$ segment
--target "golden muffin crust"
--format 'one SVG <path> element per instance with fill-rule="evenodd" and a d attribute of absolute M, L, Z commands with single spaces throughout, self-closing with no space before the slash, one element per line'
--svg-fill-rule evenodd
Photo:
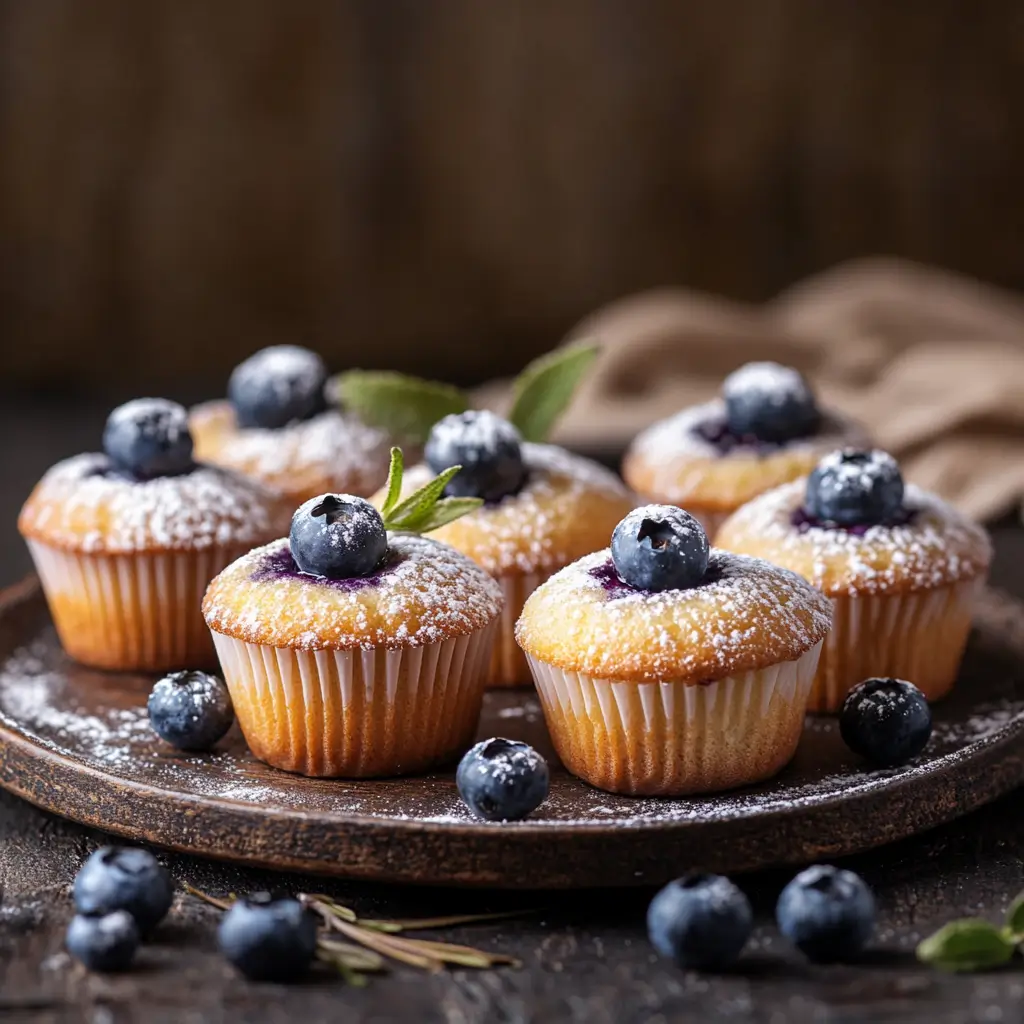
<path fill-rule="evenodd" d="M 299 573 L 292 559 L 285 538 L 255 550 L 235 561 L 211 582 L 203 602 L 203 615 L 211 630 L 249 643 L 303 650 L 394 649 L 426 645 L 469 634 L 486 626 L 499 615 L 503 604 L 500 587 L 465 556 L 433 540 L 409 534 L 389 534 L 389 555 L 382 570 L 371 577 L 332 581 Z"/>
<path fill-rule="evenodd" d="M 21 510 L 18 526 L 22 536 L 58 549 L 91 554 L 116 554 L 196 551 L 208 548 L 262 544 L 285 529 L 291 512 L 283 506 L 280 498 L 253 482 L 221 468 L 201 465 L 187 474 L 137 482 L 111 472 L 107 456 L 93 452 L 59 462 L 44 475 Z"/>
<path fill-rule="evenodd" d="M 222 400 L 203 404 L 190 410 L 190 427 L 194 441 L 196 458 L 227 467 L 254 478 L 286 495 L 297 503 L 324 492 L 337 491 L 364 496 L 370 494 L 385 481 L 389 463 L 390 444 L 384 433 L 336 410 L 329 410 L 311 419 L 278 429 L 238 429 L 231 403 Z"/>
<path fill-rule="evenodd" d="M 527 654 L 558 668 L 608 680 L 643 683 L 658 682 L 706 684 L 737 674 L 797 659 L 821 641 L 831 625 L 830 602 L 796 574 L 756 559 L 712 549 L 704 584 L 693 588 L 655 593 L 632 590 L 617 578 L 608 549 L 590 554 L 557 573 L 529 597 L 516 629 L 516 639 Z"/>
<path fill-rule="evenodd" d="M 710 419 L 725 419 L 725 404 L 720 398 L 685 410 L 650 427 L 637 436 L 626 455 L 623 465 L 624 479 L 637 493 L 658 501 L 711 512 L 729 512 L 767 490 L 809 473 L 823 455 L 839 447 L 864 444 L 866 440 L 863 430 L 852 422 L 833 415 L 827 418 L 821 431 L 816 435 L 763 451 L 741 447 L 724 454 L 696 433 L 694 427 Z"/>
<path fill-rule="evenodd" d="M 493 576 L 547 573 L 607 544 L 615 525 L 636 505 L 631 494 L 615 474 L 598 464 L 553 445 L 524 443 L 521 450 L 529 476 L 526 485 L 516 494 L 492 505 L 486 505 L 432 533 L 432 537 L 461 551 Z M 429 481 L 434 476 L 425 464 L 408 469 L 403 481 L 404 496 Z M 371 499 L 379 508 L 385 495 L 380 491 Z"/>
<path fill-rule="evenodd" d="M 723 549 L 763 558 L 797 572 L 828 596 L 871 594 L 902 594 L 932 589 L 975 578 L 987 571 L 993 553 L 987 532 L 937 496 L 908 484 L 903 502 L 914 515 L 905 525 L 871 526 L 861 536 L 844 530 L 815 527 L 800 529 L 793 525 L 791 516 L 804 502 L 807 481 L 798 480 L 770 491 L 741 508 L 720 527 L 715 543 Z"/>

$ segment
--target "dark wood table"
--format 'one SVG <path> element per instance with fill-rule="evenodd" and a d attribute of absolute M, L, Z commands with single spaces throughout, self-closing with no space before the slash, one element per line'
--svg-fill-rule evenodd
<path fill-rule="evenodd" d="M 994 974 L 948 976 L 916 964 L 912 951 L 919 938 L 954 916 L 979 915 L 997 919 L 1024 884 L 1024 789 L 947 827 L 847 861 L 874 888 L 881 907 L 876 949 L 857 966 L 808 967 L 782 943 L 771 920 L 774 901 L 790 873 L 764 872 L 737 879 L 753 900 L 759 924 L 739 970 L 722 976 L 683 972 L 656 957 L 645 939 L 643 918 L 650 891 L 630 889 L 551 894 L 446 891 L 349 884 L 248 871 L 183 856 L 165 858 L 175 876 L 215 893 L 269 888 L 329 890 L 360 910 L 393 917 L 540 906 L 536 917 L 448 930 L 445 937 L 512 953 L 522 959 L 522 969 L 428 975 L 403 967 L 356 990 L 319 971 L 297 987 L 248 984 L 217 955 L 214 937 L 215 912 L 183 896 L 131 974 L 107 977 L 83 973 L 62 951 L 63 932 L 71 911 L 68 888 L 83 858 L 105 838 L 0 793 L 0 880 L 5 891 L 0 916 L 0 1018 L 13 1021 L 174 1022 L 258 1021 L 477 1022 L 584 1021 L 589 1023 L 728 1020 L 782 1022 L 918 1021 L 939 1024 L 1024 1020 L 1024 962 Z M 2 490 L 0 514 L 0 582 L 11 582 L 29 568 L 13 524 L 21 500 L 44 467 L 97 434 L 103 416 L 98 410 L 6 409 L 0 416 Z M 1024 596 L 1024 531 L 1009 523 L 998 526 L 994 583 Z"/>

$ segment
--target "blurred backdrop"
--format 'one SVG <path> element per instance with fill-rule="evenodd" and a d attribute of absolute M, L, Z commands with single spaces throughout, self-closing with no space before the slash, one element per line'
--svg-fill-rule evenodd
<path fill-rule="evenodd" d="M 500 4 L 466 0 L 217 0 L 0 0 L 0 389 L 21 393 L 84 393 L 105 401 L 154 390 L 184 398 L 219 393 L 231 365 L 264 343 L 288 339 L 315 345 L 334 366 L 387 366 L 468 383 L 515 370 L 599 305 L 638 288 L 676 283 L 745 300 L 762 300 L 798 278 L 849 257 L 881 251 L 931 262 L 1013 287 L 1024 286 L 1024 5 L 1017 0 L 632 0 L 512 0 Z"/>

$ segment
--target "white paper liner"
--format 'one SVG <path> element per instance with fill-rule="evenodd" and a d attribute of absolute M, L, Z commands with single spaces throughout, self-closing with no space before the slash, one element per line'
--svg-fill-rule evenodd
<path fill-rule="evenodd" d="M 143 553 L 112 555 L 67 552 L 33 540 L 27 543 L 42 584 L 61 643 L 70 656 L 87 665 L 111 669 L 146 671 L 211 667 L 215 662 L 214 649 L 200 609 L 209 581 L 245 550 L 237 547 L 205 549 L 191 552 Z"/>
<path fill-rule="evenodd" d="M 464 751 L 474 739 L 495 628 L 493 622 L 480 631 L 432 644 L 391 650 L 299 650 L 251 644 L 214 632 L 213 638 L 241 729 L 254 755 L 277 768 L 317 777 L 364 777 L 409 774 L 443 762 Z"/>
<path fill-rule="evenodd" d="M 673 682 L 639 683 L 601 679 L 560 669 L 533 657 L 528 657 L 553 743 L 566 768 L 596 787 L 618 793 L 668 796 L 726 789 L 764 779 L 778 772 L 794 755 L 802 730 L 805 705 L 821 652 L 820 643 L 796 660 L 732 676 L 707 685 Z"/>
<path fill-rule="evenodd" d="M 504 604 L 498 625 L 497 634 L 489 669 L 487 683 L 488 688 L 502 688 L 532 685 L 532 679 L 529 665 L 515 638 L 515 626 L 529 595 L 550 577 L 549 573 L 530 573 L 495 577 L 503 590 Z"/>
<path fill-rule="evenodd" d="M 833 599 L 834 615 L 832 630 L 826 638 L 807 709 L 815 712 L 837 712 L 851 687 L 870 677 L 897 677 L 914 683 L 930 701 L 946 695 L 955 682 L 972 623 L 974 604 L 984 584 L 983 576 L 948 586 L 902 595 L 843 596 Z"/>

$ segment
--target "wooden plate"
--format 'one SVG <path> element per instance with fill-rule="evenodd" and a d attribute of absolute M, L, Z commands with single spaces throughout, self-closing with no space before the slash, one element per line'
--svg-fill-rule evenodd
<path fill-rule="evenodd" d="M 30 579 L 0 595 L 0 784 L 47 810 L 128 838 L 179 850 L 261 866 L 392 881 L 507 887 L 558 888 L 660 883 L 693 867 L 728 872 L 847 854 L 896 840 L 961 815 L 1024 781 L 1024 604 L 990 591 L 984 597 L 958 688 L 936 711 L 934 736 L 923 757 L 904 769 L 868 772 L 842 745 L 833 719 L 809 718 L 797 758 L 778 778 L 756 787 L 701 798 L 659 799 L 618 797 L 595 790 L 565 773 L 552 752 L 536 698 L 528 691 L 489 694 L 479 732 L 528 740 L 553 763 L 551 795 L 535 817 L 522 824 L 488 824 L 471 820 L 459 802 L 451 770 L 413 778 L 366 781 L 310 780 L 273 770 L 253 759 L 235 730 L 212 755 L 183 756 L 162 745 L 149 730 L 144 705 L 152 680 L 143 676 L 100 673 L 77 666 L 62 655 L 37 583 Z"/>

